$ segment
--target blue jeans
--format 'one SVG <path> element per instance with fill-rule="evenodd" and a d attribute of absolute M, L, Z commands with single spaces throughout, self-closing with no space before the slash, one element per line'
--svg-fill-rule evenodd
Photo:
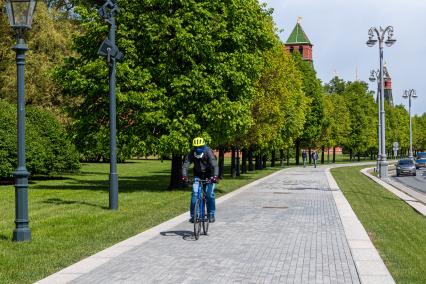
<path fill-rule="evenodd" d="M 206 196 L 207 214 L 210 216 L 214 216 L 215 212 L 215 191 L 214 193 L 215 184 L 213 183 L 209 183 L 208 185 L 207 183 Z M 195 205 L 197 198 L 199 183 L 199 178 L 195 176 L 194 180 L 190 206 L 190 214 L 192 218 L 193 214 L 193 213 Z"/>

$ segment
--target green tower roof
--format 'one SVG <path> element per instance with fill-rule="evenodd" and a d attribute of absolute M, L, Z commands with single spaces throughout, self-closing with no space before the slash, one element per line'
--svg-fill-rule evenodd
<path fill-rule="evenodd" d="M 307 36 L 303 30 L 300 24 L 301 23 L 297 23 L 292 32 L 287 40 L 286 44 L 311 44 Z"/>

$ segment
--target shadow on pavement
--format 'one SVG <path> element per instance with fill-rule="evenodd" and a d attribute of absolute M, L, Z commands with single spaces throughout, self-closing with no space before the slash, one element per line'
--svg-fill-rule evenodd
<path fill-rule="evenodd" d="M 285 188 L 288 190 L 313 190 L 328 191 L 338 191 L 340 190 L 336 190 L 328 188 L 317 188 L 301 187 L 296 187 L 294 188 Z"/>
<path fill-rule="evenodd" d="M 169 231 L 161 232 L 159 233 L 163 236 L 180 236 L 185 240 L 189 241 L 193 241 L 196 239 L 193 237 L 193 233 L 192 231 L 184 230 L 180 230 L 176 231 Z"/>

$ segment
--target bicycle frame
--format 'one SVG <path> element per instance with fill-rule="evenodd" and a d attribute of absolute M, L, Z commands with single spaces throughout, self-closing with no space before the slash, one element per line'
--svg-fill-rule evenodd
<path fill-rule="evenodd" d="M 197 192 L 195 196 L 196 200 L 194 210 L 193 220 L 194 226 L 194 235 L 196 240 L 198 241 L 201 230 L 201 226 L 205 235 L 207 235 L 209 224 L 209 219 L 206 213 L 207 206 L 206 201 L 207 203 L 207 185 L 212 182 L 208 179 L 201 179 L 197 178 L 190 181 L 193 183 L 198 182 Z"/>
<path fill-rule="evenodd" d="M 198 184 L 198 186 L 197 199 L 200 200 L 201 210 L 201 214 L 200 218 L 201 220 L 205 220 L 206 216 L 205 217 L 206 196 L 207 186 L 210 182 L 210 180 L 208 179 L 198 179 L 199 186 Z M 196 181 L 198 180 L 193 180 Z"/>

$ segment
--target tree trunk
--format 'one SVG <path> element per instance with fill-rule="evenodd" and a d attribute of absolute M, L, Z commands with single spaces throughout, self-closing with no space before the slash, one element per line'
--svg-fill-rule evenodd
<path fill-rule="evenodd" d="M 337 162 L 336 161 L 336 147 L 333 147 L 333 163 Z"/>
<path fill-rule="evenodd" d="M 324 164 L 325 162 L 324 163 L 325 159 L 325 148 L 326 147 L 322 146 L 321 151 L 322 152 L 321 155 L 321 164 Z"/>
<path fill-rule="evenodd" d="M 308 148 L 309 163 L 310 165 L 312 163 L 311 148 Z"/>
<path fill-rule="evenodd" d="M 327 152 L 327 162 L 329 165 L 330 161 L 330 147 L 328 147 Z"/>
<path fill-rule="evenodd" d="M 253 171 L 254 170 L 253 159 L 253 153 L 252 149 L 249 149 L 248 156 L 248 163 L 249 167 L 248 169 L 249 171 Z"/>
<path fill-rule="evenodd" d="M 266 169 L 267 165 L 266 166 L 267 160 L 267 155 L 266 154 L 262 156 L 262 169 Z"/>
<path fill-rule="evenodd" d="M 276 153 L 274 149 L 271 154 L 271 167 L 275 167 L 275 157 Z"/>
<path fill-rule="evenodd" d="M 242 158 L 241 173 L 244 174 L 247 172 L 247 151 L 244 147 L 244 149 L 242 149 Z"/>
<path fill-rule="evenodd" d="M 299 157 L 300 149 L 300 141 L 301 140 L 297 139 L 295 145 L 295 155 L 296 165 L 299 165 L 300 163 Z"/>
<path fill-rule="evenodd" d="M 350 161 L 352 161 L 352 148 L 350 151 Z"/>
<path fill-rule="evenodd" d="M 357 159 L 359 163 L 360 161 L 360 153 L 358 151 L 357 155 Z"/>
<path fill-rule="evenodd" d="M 261 170 L 262 168 L 262 158 L 261 154 L 257 154 L 256 157 L 255 169 L 257 170 Z"/>
<path fill-rule="evenodd" d="M 284 151 L 282 148 L 280 151 L 280 167 L 283 167 L 284 165 Z"/>
<path fill-rule="evenodd" d="M 236 176 L 240 176 L 240 151 L 238 147 L 236 149 Z"/>
<path fill-rule="evenodd" d="M 219 178 L 222 179 L 223 179 L 224 171 L 224 153 L 225 155 L 224 147 L 220 147 L 219 150 L 219 159 L 218 163 L 219 171 Z"/>
<path fill-rule="evenodd" d="M 174 154 L 172 155 L 171 174 L 169 188 L 169 189 L 173 189 L 177 188 L 182 185 L 180 183 L 182 175 L 182 169 L 183 159 L 182 155 L 178 154 Z"/>
<path fill-rule="evenodd" d="M 236 159 L 235 155 L 236 153 L 235 148 L 236 147 L 232 146 L 231 151 L 231 177 L 234 178 L 236 177 Z"/>
<path fill-rule="evenodd" d="M 287 153 L 286 157 L 287 161 L 287 166 L 291 165 L 290 164 L 290 151 L 291 150 L 287 149 Z"/>

